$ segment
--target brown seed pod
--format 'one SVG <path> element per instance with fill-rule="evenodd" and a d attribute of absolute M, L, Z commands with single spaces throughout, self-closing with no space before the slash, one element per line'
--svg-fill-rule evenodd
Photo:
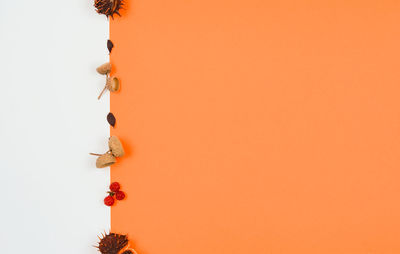
<path fill-rule="evenodd" d="M 96 70 L 99 74 L 106 75 L 111 72 L 111 65 L 108 61 L 107 63 L 105 63 L 98 67 Z"/>
<path fill-rule="evenodd" d="M 112 154 L 116 157 L 120 157 L 124 156 L 125 153 L 123 148 L 122 144 L 118 138 L 119 137 L 113 136 L 111 136 L 109 140 L 109 148 Z"/>
<path fill-rule="evenodd" d="M 108 167 L 112 165 L 116 162 L 116 158 L 112 155 L 114 154 L 106 153 L 102 155 L 96 160 L 96 167 L 99 168 L 103 168 Z"/>
<path fill-rule="evenodd" d="M 120 82 L 118 78 L 113 76 L 111 77 L 107 80 L 107 87 L 111 92 L 115 92 L 119 90 L 120 88 Z"/>
<path fill-rule="evenodd" d="M 113 233 L 108 233 L 110 234 L 106 234 L 106 235 L 102 234 L 101 238 L 99 237 L 100 241 L 96 247 L 97 247 L 101 254 L 118 254 L 123 248 L 127 246 L 129 241 L 126 235 L 117 234 Z"/>

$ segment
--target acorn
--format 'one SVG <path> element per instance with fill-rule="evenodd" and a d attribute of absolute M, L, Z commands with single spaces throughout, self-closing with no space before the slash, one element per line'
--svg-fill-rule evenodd
<path fill-rule="evenodd" d="M 119 137 L 113 136 L 111 136 L 108 143 L 110 151 L 115 157 L 120 157 L 124 156 L 125 153 L 123 148 L 122 144 L 118 138 Z"/>
<path fill-rule="evenodd" d="M 120 82 L 118 78 L 114 76 L 110 77 L 107 76 L 106 79 L 106 83 L 103 89 L 98 97 L 99 100 L 103 94 L 107 89 L 111 91 L 111 92 L 115 92 L 119 90 L 120 88 Z"/>
<path fill-rule="evenodd" d="M 112 92 L 115 92 L 119 90 L 120 88 L 120 82 L 118 78 L 114 76 L 110 77 L 107 81 L 107 84 L 106 85 L 108 89 Z"/>
<path fill-rule="evenodd" d="M 108 143 L 109 147 L 109 151 L 103 154 L 91 153 L 89 154 L 93 155 L 98 156 L 100 157 L 96 160 L 96 167 L 98 168 L 102 168 L 110 166 L 116 162 L 116 158 L 124 156 L 125 153 L 122 144 L 119 139 L 115 136 L 111 136 L 109 139 Z"/>
<path fill-rule="evenodd" d="M 116 158 L 111 154 L 110 153 L 106 153 L 102 155 L 96 160 L 96 167 L 99 168 L 103 168 L 108 167 L 112 165 L 116 162 Z"/>
<path fill-rule="evenodd" d="M 107 63 L 105 63 L 100 66 L 96 69 L 97 72 L 102 75 L 106 75 L 111 72 L 111 65 L 108 61 Z"/>

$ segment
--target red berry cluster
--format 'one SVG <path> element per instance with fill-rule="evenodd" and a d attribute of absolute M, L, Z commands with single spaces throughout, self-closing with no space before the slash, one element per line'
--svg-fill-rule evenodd
<path fill-rule="evenodd" d="M 116 200 L 123 200 L 125 197 L 125 193 L 122 191 L 120 191 L 120 184 L 117 182 L 113 182 L 109 187 L 110 191 L 107 193 L 109 194 L 104 200 L 104 204 L 107 206 L 111 206 L 115 203 L 114 196 Z"/>

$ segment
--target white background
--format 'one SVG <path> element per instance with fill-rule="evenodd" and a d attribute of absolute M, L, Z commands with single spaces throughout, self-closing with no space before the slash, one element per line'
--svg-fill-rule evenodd
<path fill-rule="evenodd" d="M 81 254 L 99 253 L 91 246 L 97 243 L 97 235 L 110 228 L 110 210 L 102 204 L 109 182 L 109 170 L 95 169 L 95 158 L 87 154 L 90 152 L 106 152 L 109 129 L 106 119 L 109 108 L 109 97 L 107 93 L 99 102 L 97 96 L 104 84 L 104 78 L 94 71 L 97 66 L 108 60 L 106 45 L 109 29 L 106 17 L 95 13 L 92 0 L 43 0 L 39 1 L 25 0 L 0 0 L 0 72 L 1 76 L 0 107 L 0 174 L 1 179 L 0 218 L 0 254 L 34 253 Z"/>

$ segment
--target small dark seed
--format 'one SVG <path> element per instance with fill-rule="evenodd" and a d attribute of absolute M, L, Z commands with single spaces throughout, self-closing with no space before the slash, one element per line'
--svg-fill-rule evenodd
<path fill-rule="evenodd" d="M 114 114 L 110 112 L 107 116 L 107 120 L 109 124 L 113 127 L 115 127 L 116 120 L 114 115 L 112 115 Z"/>
<path fill-rule="evenodd" d="M 108 40 L 107 43 L 107 47 L 110 54 L 114 46 L 111 40 Z"/>

